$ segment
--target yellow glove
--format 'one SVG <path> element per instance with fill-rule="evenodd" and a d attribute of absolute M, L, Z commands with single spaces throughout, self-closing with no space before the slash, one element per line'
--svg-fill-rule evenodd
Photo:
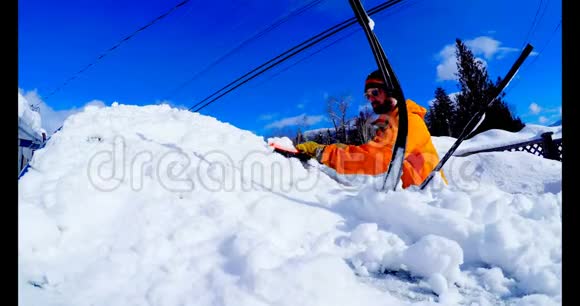
<path fill-rule="evenodd" d="M 325 146 L 317 143 L 313 141 L 310 141 L 296 145 L 296 149 L 302 153 L 306 154 L 312 158 L 314 157 L 318 157 L 321 153 Z"/>

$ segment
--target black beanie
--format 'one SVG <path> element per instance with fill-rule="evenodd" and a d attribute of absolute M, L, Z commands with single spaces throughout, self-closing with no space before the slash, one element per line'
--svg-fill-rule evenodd
<path fill-rule="evenodd" d="M 366 77 L 364 91 L 368 90 L 370 88 L 381 88 L 387 91 L 392 91 L 392 88 L 387 87 L 384 82 L 380 70 L 375 70 Z"/>

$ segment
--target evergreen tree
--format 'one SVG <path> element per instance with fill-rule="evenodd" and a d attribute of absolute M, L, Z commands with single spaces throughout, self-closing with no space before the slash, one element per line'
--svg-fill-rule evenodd
<path fill-rule="evenodd" d="M 477 133 L 492 129 L 500 129 L 512 132 L 517 132 L 521 130 L 525 125 L 520 119 L 520 118 L 512 114 L 508 105 L 502 98 L 506 95 L 503 92 L 494 103 L 490 106 L 486 112 L 486 117 L 480 126 L 476 131 Z M 496 82 L 495 87 L 497 88 L 501 82 L 501 77 Z"/>
<path fill-rule="evenodd" d="M 435 115 L 435 111 L 433 105 L 430 105 L 424 118 L 424 120 L 428 128 L 430 133 L 433 135 L 434 132 L 433 127 L 432 127 Z"/>
<path fill-rule="evenodd" d="M 435 100 L 432 106 L 431 105 L 426 116 L 426 122 L 432 136 L 452 136 L 452 131 L 455 120 L 455 108 L 454 104 L 443 88 L 438 87 L 435 92 Z"/>
<path fill-rule="evenodd" d="M 456 110 L 452 132 L 452 136 L 457 137 L 475 113 L 483 108 L 496 94 L 501 80 L 499 77 L 495 85 L 489 78 L 487 70 L 480 60 L 476 60 L 472 52 L 460 39 L 456 39 L 456 50 L 459 85 L 461 92 L 455 97 L 457 111 Z M 524 125 L 520 119 L 511 114 L 509 107 L 503 100 L 504 94 L 502 93 L 486 112 L 486 116 L 484 121 L 474 134 L 482 132 L 491 129 L 502 129 L 510 131 L 519 131 Z"/>

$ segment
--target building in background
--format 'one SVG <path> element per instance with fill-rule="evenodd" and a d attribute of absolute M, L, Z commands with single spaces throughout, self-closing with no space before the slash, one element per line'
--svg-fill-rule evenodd
<path fill-rule="evenodd" d="M 39 113 L 35 111 L 33 111 L 30 104 L 19 92 L 18 95 L 18 167 L 19 178 L 21 172 L 32 158 L 34 151 L 42 146 L 46 140 L 46 132 L 41 125 L 41 117 Z"/>

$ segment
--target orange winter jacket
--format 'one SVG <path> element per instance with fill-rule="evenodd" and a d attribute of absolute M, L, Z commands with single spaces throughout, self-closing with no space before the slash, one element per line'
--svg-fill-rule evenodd
<path fill-rule="evenodd" d="M 371 141 L 362 145 L 351 145 L 345 146 L 327 145 L 320 156 L 320 162 L 336 170 L 338 175 L 369 175 L 376 176 L 386 173 L 391 160 L 393 147 L 397 136 L 398 124 L 398 109 L 396 108 L 388 114 L 381 115 L 377 121 L 379 125 L 376 135 Z M 412 185 L 420 185 L 439 162 L 438 154 L 431 140 L 431 136 L 424 121 L 426 110 L 408 98 L 406 102 L 408 113 L 408 134 L 405 155 L 402 172 L 403 189 Z"/>

